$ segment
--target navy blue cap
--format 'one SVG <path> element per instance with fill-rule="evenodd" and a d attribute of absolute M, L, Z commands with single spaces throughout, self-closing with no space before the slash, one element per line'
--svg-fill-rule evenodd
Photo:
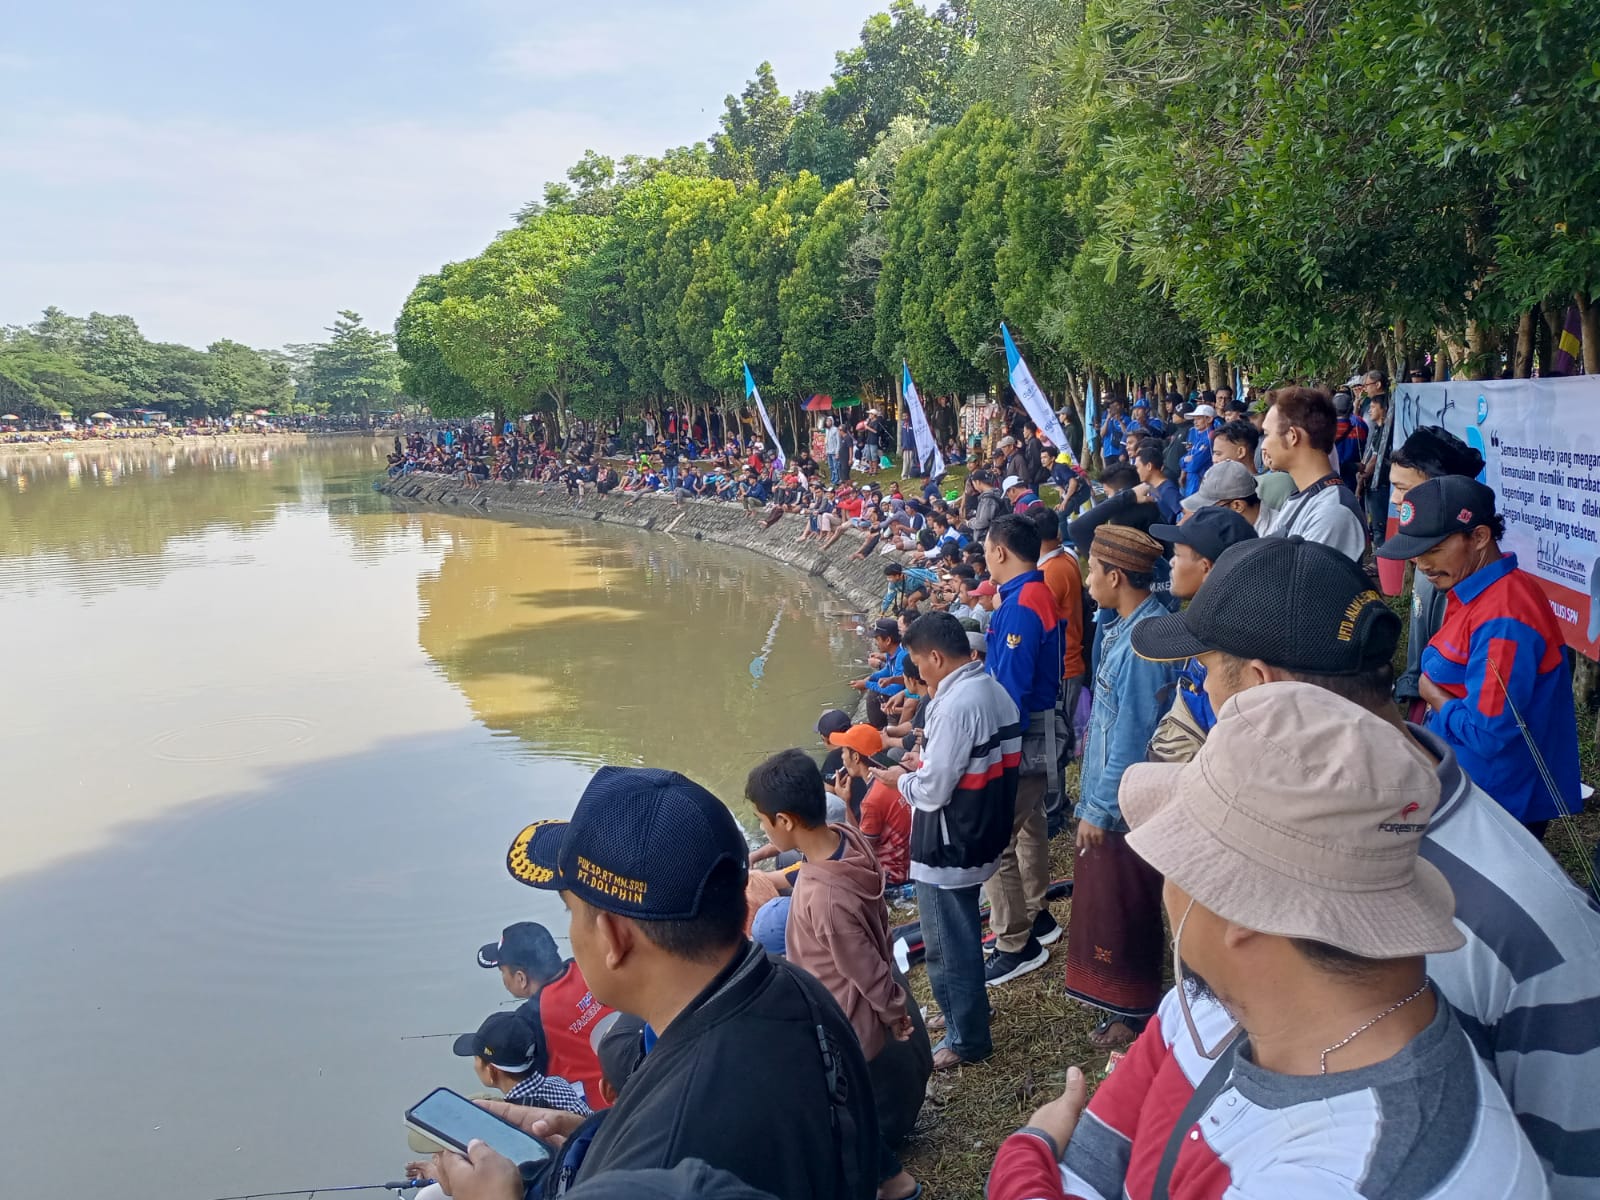
<path fill-rule="evenodd" d="M 725 861 L 735 862 L 742 876 L 748 871 L 748 843 L 730 811 L 707 789 L 680 774 L 662 769 L 606 766 L 596 773 L 580 798 L 570 821 L 545 820 L 526 827 L 513 842 L 507 856 L 508 871 L 518 881 L 543 890 L 570 891 L 594 907 L 639 920 L 689 920 L 699 915 L 704 888 L 713 871 Z"/>
<path fill-rule="evenodd" d="M 1201 558 L 1215 563 L 1226 549 L 1240 542 L 1256 538 L 1256 531 L 1249 521 L 1231 509 L 1213 506 L 1195 511 L 1180 525 L 1155 524 L 1150 527 L 1150 536 L 1165 542 L 1190 546 Z"/>
<path fill-rule="evenodd" d="M 519 922 L 505 928 L 499 941 L 483 945 L 478 952 L 479 966 L 490 969 L 502 966 L 527 969 L 530 974 L 542 980 L 552 979 L 561 973 L 564 963 L 553 937 L 547 928 L 535 922 Z"/>

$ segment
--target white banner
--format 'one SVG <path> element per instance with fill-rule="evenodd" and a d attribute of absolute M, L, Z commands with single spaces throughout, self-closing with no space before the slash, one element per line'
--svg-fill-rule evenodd
<path fill-rule="evenodd" d="M 1564 378 L 1452 382 L 1398 386 L 1394 395 L 1395 449 L 1419 426 L 1442 426 L 1482 453 L 1487 464 L 1481 480 L 1494 488 L 1507 531 L 1501 547 L 1517 555 L 1519 566 L 1539 578 L 1568 643 L 1591 658 L 1600 657 L 1600 375 Z"/>
<path fill-rule="evenodd" d="M 928 468 L 931 478 L 936 480 L 946 472 L 946 465 L 930 427 L 907 364 L 903 363 L 903 387 L 911 427 L 921 464 Z"/>
<path fill-rule="evenodd" d="M 1013 390 L 1042 435 L 1052 443 L 1058 453 L 1065 453 L 1077 465 L 1066 434 L 1056 413 L 1043 393 L 1021 355 L 1007 327 L 1002 323 L 1002 333 L 1007 356 L 1010 379 Z"/>
<path fill-rule="evenodd" d="M 775 465 L 780 471 L 786 467 L 786 458 L 780 442 L 775 432 L 748 365 L 744 364 L 744 372 L 747 395 L 747 399 L 753 399 L 764 427 L 775 448 Z"/>

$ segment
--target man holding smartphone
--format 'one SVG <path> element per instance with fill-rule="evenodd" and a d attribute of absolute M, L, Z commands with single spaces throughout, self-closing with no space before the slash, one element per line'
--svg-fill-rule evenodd
<path fill-rule="evenodd" d="M 508 851 L 508 870 L 520 883 L 560 893 L 570 915 L 570 940 L 576 959 L 598 1002 L 643 1018 L 648 1052 L 632 1071 L 612 1108 L 591 1118 L 489 1103 L 488 1110 L 559 1148 L 558 1162 L 523 1168 L 483 1146 L 435 1157 L 437 1177 L 455 1200 L 510 1200 L 556 1194 L 612 1171 L 670 1168 L 690 1157 L 701 1159 L 782 1200 L 871 1200 L 876 1194 L 879 1136 L 870 1078 L 854 1030 L 829 993 L 807 973 L 769 956 L 744 936 L 748 843 L 729 810 L 708 791 L 679 774 L 659 769 L 604 767 L 592 778 L 569 822 L 543 820 L 521 831 Z M 784 1066 L 783 1086 L 777 1088 L 754 1067 L 776 1061 Z"/>

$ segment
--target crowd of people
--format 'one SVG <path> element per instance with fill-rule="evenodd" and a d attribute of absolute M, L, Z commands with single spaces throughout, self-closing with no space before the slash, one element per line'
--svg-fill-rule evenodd
<path fill-rule="evenodd" d="M 562 962 L 542 927 L 514 926 L 478 956 L 536 1009 L 496 1017 L 456 1046 L 507 1099 L 488 1108 L 554 1147 L 549 1165 L 513 1164 L 481 1144 L 416 1165 L 459 1200 L 657 1195 L 908 1200 L 922 1190 L 899 1156 L 935 1071 L 959 1079 L 994 1054 L 993 1010 L 1013 980 L 1047 967 L 1059 942 L 1064 991 L 1095 1014 L 1091 1041 L 1116 1063 L 1096 1088 L 1072 1065 L 1063 1091 L 998 1148 L 988 1182 L 990 1200 L 1267 1197 L 1600 1197 L 1600 909 L 1545 850 L 1553 822 L 1582 808 L 1574 702 L 1562 638 L 1538 585 L 1499 544 L 1505 529 L 1476 453 L 1436 426 L 1369 454 L 1388 421 L 1381 377 L 1354 380 L 1347 402 L 1319 388 L 1280 388 L 1249 414 L 1225 394 L 1151 414 L 1148 397 L 1109 406 L 1099 482 L 1021 423 L 975 460 L 964 491 L 874 501 L 861 552 L 882 556 L 885 585 L 858 717 L 833 709 L 816 724 L 821 746 L 784 750 L 753 766 L 745 789 L 766 843 L 754 852 L 726 807 L 689 778 L 652 768 L 602 768 L 567 821 L 540 821 L 515 837 L 506 861 L 513 878 L 563 897 L 575 962 Z M 895 958 L 886 902 L 914 895 L 933 1005 L 919 1010 Z M 1372 554 L 1416 566 L 1406 671 L 1394 669 L 1405 623 L 1375 589 Z M 1047 907 L 1052 839 L 1071 839 L 1072 905 L 1064 930 Z M 1396 530 L 1374 528 L 1373 488 L 1399 500 Z M 826 512 L 800 507 L 801 536 L 835 536 Z M 1028 1067 L 1042 1077 L 1067 1066 L 1047 1056 Z"/>

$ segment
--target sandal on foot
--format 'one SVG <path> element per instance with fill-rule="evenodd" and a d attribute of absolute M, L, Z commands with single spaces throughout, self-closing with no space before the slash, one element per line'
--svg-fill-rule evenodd
<path fill-rule="evenodd" d="M 925 1018 L 925 1028 L 928 1033 L 944 1032 L 947 1028 L 947 1022 L 943 1013 L 932 1013 Z"/>
<path fill-rule="evenodd" d="M 1145 1022 L 1117 1017 L 1108 1017 L 1097 1025 L 1088 1036 L 1088 1040 L 1099 1049 L 1111 1051 L 1125 1049 L 1135 1041 Z"/>

